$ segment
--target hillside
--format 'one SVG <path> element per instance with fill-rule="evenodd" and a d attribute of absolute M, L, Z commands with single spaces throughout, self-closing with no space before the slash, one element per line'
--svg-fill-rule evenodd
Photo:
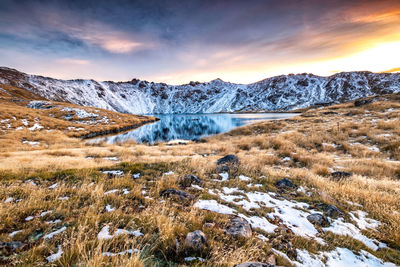
<path fill-rule="evenodd" d="M 0 151 L 9 151 L 11 146 L 14 149 L 32 149 L 45 148 L 52 144 L 64 145 L 71 142 L 78 142 L 71 137 L 81 137 L 81 138 L 113 133 L 138 127 L 147 122 L 153 122 L 157 118 L 138 115 L 126 114 L 118 113 L 113 111 L 97 108 L 80 106 L 64 102 L 48 101 L 41 97 L 29 91 L 13 86 L 12 85 L 0 85 Z"/>
<path fill-rule="evenodd" d="M 61 80 L 27 74 L 8 68 L 0 68 L 0 84 L 7 84 L 28 90 L 33 93 L 50 100 L 59 101 L 67 101 L 74 104 L 97 107 L 115 111 L 139 114 L 178 113 L 205 113 L 238 111 L 277 110 L 290 110 L 308 107 L 321 104 L 333 104 L 342 103 L 362 97 L 392 93 L 400 91 L 400 74 L 361 72 L 348 72 L 340 73 L 327 77 L 322 77 L 311 74 L 283 75 L 270 78 L 248 85 L 225 82 L 219 79 L 204 83 L 194 82 L 184 85 L 177 86 L 150 82 L 134 79 L 128 82 L 112 82 L 108 81 L 100 82 L 92 80 Z"/>
<path fill-rule="evenodd" d="M 200 142 L 189 142 L 183 145 L 122 143 L 93 145 L 78 141 L 59 147 L 53 144 L 39 149 L 26 149 L 10 146 L 7 152 L 0 152 L 0 245 L 0 264 L 9 265 L 150 266 L 230 266 L 252 262 L 264 263 L 256 266 L 400 266 L 400 96 L 396 94 L 372 98 L 368 101 L 360 101 L 309 110 L 290 119 L 262 122 L 238 128 L 228 133 L 207 138 Z"/>

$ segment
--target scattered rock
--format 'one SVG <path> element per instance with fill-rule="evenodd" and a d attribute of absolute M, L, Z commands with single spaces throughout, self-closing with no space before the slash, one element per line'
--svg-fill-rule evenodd
<path fill-rule="evenodd" d="M 181 201 L 189 201 L 194 199 L 194 196 L 186 192 L 180 190 L 174 189 L 165 189 L 167 190 L 163 190 L 160 194 L 160 196 L 165 197 L 171 197 Z"/>
<path fill-rule="evenodd" d="M 206 223 L 205 222 L 204 227 L 208 228 L 212 228 L 215 227 L 215 223 Z"/>
<path fill-rule="evenodd" d="M 246 238 L 247 238 L 251 237 L 252 233 L 252 230 L 250 224 L 244 218 L 238 217 L 234 217 L 232 218 L 231 218 L 230 222 L 226 230 L 227 233 L 233 236 L 240 236 Z"/>
<path fill-rule="evenodd" d="M 224 172 L 229 173 L 230 177 L 236 177 L 240 163 L 239 159 L 234 155 L 228 155 L 224 157 L 217 160 L 217 171 L 218 173 L 222 173 Z"/>
<path fill-rule="evenodd" d="M 254 262 L 245 262 L 247 263 L 243 263 L 236 265 L 233 266 L 235 267 L 273 267 L 275 266 L 268 263 Z"/>
<path fill-rule="evenodd" d="M 356 101 L 355 99 L 354 106 L 356 106 L 357 107 L 372 103 L 374 101 L 371 99 L 357 99 Z"/>
<path fill-rule="evenodd" d="M 317 208 L 325 212 L 326 216 L 333 218 L 335 218 L 343 216 L 343 213 L 335 206 L 331 204 L 319 203 L 321 204 L 317 204 L 316 207 Z"/>
<path fill-rule="evenodd" d="M 199 251 L 203 249 L 207 244 L 207 239 L 205 235 L 202 231 L 198 230 L 196 230 L 196 231 L 188 233 L 185 239 L 185 246 L 190 249 L 197 251 Z"/>
<path fill-rule="evenodd" d="M 324 215 L 317 213 L 313 213 L 315 214 L 311 214 L 306 217 L 308 221 L 315 225 L 317 225 L 323 227 L 328 227 L 329 225 L 329 221 Z"/>
<path fill-rule="evenodd" d="M 217 162 L 217 165 L 225 165 L 230 164 L 235 165 L 239 165 L 240 163 L 239 159 L 236 156 L 232 155 L 228 155 L 224 157 L 219 159 Z"/>
<path fill-rule="evenodd" d="M 13 253 L 15 251 L 25 246 L 25 244 L 19 241 L 13 241 L 11 242 L 0 242 L 0 256 L 1 254 L 5 255 L 9 255 Z"/>
<path fill-rule="evenodd" d="M 197 176 L 191 174 L 187 174 L 183 176 L 185 177 L 180 178 L 179 182 L 182 187 L 189 187 L 193 184 L 197 185 L 201 185 L 202 184 L 202 180 Z"/>
<path fill-rule="evenodd" d="M 292 188 L 296 188 L 296 187 L 292 182 L 291 180 L 287 178 L 284 178 L 276 182 L 276 184 L 275 184 L 277 188 L 283 189 Z"/>
<path fill-rule="evenodd" d="M 338 113 L 336 112 L 331 111 L 328 111 L 323 113 L 325 115 L 338 115 Z"/>
<path fill-rule="evenodd" d="M 351 174 L 353 173 L 341 171 L 336 171 L 331 173 L 331 177 L 335 180 L 339 180 L 347 178 L 353 175 Z"/>

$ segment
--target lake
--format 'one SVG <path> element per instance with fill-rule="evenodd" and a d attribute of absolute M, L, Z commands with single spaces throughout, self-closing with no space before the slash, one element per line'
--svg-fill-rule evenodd
<path fill-rule="evenodd" d="M 232 114 L 222 113 L 214 114 L 173 114 L 151 115 L 159 118 L 159 121 L 145 125 L 133 130 L 109 136 L 91 139 L 90 142 L 99 142 L 104 141 L 108 143 L 119 143 L 134 140 L 140 143 L 152 143 L 175 140 L 200 140 L 200 138 L 221 133 L 224 133 L 241 126 L 260 121 L 290 118 L 299 114 L 293 113 L 236 113 Z"/>

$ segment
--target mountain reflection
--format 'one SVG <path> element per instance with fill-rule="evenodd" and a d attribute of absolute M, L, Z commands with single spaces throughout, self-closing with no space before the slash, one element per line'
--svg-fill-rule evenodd
<path fill-rule="evenodd" d="M 261 120 L 266 120 L 286 118 L 294 116 L 295 114 L 254 113 L 252 114 L 180 114 L 154 115 L 161 119 L 155 123 L 147 124 L 137 129 L 117 135 L 93 139 L 92 142 L 104 141 L 108 143 L 121 143 L 131 140 L 135 140 L 140 143 L 154 143 L 163 141 L 167 141 L 179 139 L 188 140 L 198 140 L 203 137 L 226 132 L 234 128 Z"/>

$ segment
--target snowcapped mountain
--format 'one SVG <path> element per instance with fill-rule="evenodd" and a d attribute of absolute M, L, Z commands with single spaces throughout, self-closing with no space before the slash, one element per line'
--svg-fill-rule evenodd
<path fill-rule="evenodd" d="M 339 103 L 353 100 L 362 97 L 391 93 L 400 92 L 400 74 L 361 72 L 345 72 L 326 77 L 317 76 L 312 74 L 281 75 L 250 84 L 234 84 L 217 79 L 206 83 L 193 82 L 183 85 L 169 85 L 162 83 L 155 83 L 134 79 L 127 82 L 120 82 L 85 80 L 62 80 L 22 73 L 16 70 L 7 68 L 0 68 L 0 84 L 8 84 L 28 90 L 50 100 L 65 101 L 80 105 L 97 107 L 120 112 L 139 114 L 197 113 L 266 110 L 288 110 L 306 107 L 322 103 Z"/>

